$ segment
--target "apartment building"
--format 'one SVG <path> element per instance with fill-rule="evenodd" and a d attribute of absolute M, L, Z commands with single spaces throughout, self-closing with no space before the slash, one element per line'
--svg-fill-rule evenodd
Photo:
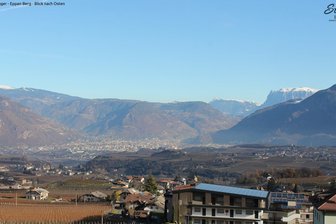
<path fill-rule="evenodd" d="M 174 189 L 171 202 L 172 204 L 173 220 L 169 220 L 177 223 L 196 224 L 263 224 L 264 210 L 267 209 L 268 197 L 269 192 L 257 190 L 233 187 L 210 184 L 201 183 L 193 186 L 185 186 Z"/>
<path fill-rule="evenodd" d="M 313 224 L 313 208 L 308 196 L 304 194 L 300 193 L 276 192 L 271 192 L 269 195 L 269 209 L 267 212 L 268 219 L 266 223 L 269 224 Z"/>

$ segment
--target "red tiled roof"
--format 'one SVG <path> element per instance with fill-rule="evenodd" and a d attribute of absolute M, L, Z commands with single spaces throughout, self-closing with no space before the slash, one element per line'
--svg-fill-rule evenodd
<path fill-rule="evenodd" d="M 164 183 L 170 182 L 169 183 L 173 181 L 173 179 L 169 178 L 162 178 L 164 179 L 160 179 L 159 182 Z"/>
<path fill-rule="evenodd" d="M 327 211 L 336 211 L 336 194 L 333 196 L 325 202 L 320 206 L 319 205 L 318 210 Z"/>
<path fill-rule="evenodd" d="M 137 201 L 146 203 L 150 202 L 153 196 L 149 193 L 140 194 L 140 193 L 138 194 L 131 194 L 126 197 L 125 202 L 126 203 L 133 203 Z"/>
<path fill-rule="evenodd" d="M 181 185 L 177 186 L 172 190 L 176 191 L 183 190 L 191 189 L 195 186 L 191 185 Z"/>

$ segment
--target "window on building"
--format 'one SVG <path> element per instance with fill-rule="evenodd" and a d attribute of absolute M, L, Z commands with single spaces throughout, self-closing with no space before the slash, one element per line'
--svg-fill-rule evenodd
<path fill-rule="evenodd" d="M 203 208 L 202 211 L 202 215 L 205 216 L 206 216 L 206 208 Z"/>
<path fill-rule="evenodd" d="M 217 224 L 225 224 L 225 222 L 221 220 L 219 220 L 218 219 Z"/>
<path fill-rule="evenodd" d="M 252 210 L 246 210 L 246 215 L 253 215 L 254 213 L 254 211 Z"/>
<path fill-rule="evenodd" d="M 212 194 L 211 199 L 212 204 L 215 205 L 224 205 L 224 196 L 219 194 Z"/>
<path fill-rule="evenodd" d="M 238 209 L 240 210 L 235 210 L 235 214 L 237 214 L 241 215 L 242 214 L 242 210 Z"/>
<path fill-rule="evenodd" d="M 257 208 L 258 206 L 258 199 L 254 199 L 246 198 L 246 207 Z"/>
<path fill-rule="evenodd" d="M 194 207 L 194 212 L 196 213 L 200 213 L 201 212 L 201 208 L 199 207 Z"/>
<path fill-rule="evenodd" d="M 192 222 L 195 224 L 201 224 L 201 220 L 197 219 L 196 219 Z"/>
<path fill-rule="evenodd" d="M 217 211 L 217 213 L 222 214 L 224 213 L 224 209 L 218 208 Z"/>
<path fill-rule="evenodd" d="M 194 201 L 203 202 L 205 197 L 205 194 L 203 193 L 198 192 L 194 192 L 193 195 L 193 199 Z"/>
<path fill-rule="evenodd" d="M 255 215 L 255 219 L 258 219 L 259 217 L 259 212 L 258 211 L 254 211 Z"/>
<path fill-rule="evenodd" d="M 230 210 L 230 217 L 234 217 L 234 210 Z"/>
<path fill-rule="evenodd" d="M 230 200 L 230 205 L 233 206 L 237 206 L 241 207 L 242 205 L 242 198 L 240 197 L 232 197 L 231 195 Z"/>

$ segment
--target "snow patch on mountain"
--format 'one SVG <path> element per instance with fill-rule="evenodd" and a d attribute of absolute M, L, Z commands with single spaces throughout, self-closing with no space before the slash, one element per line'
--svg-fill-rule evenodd
<path fill-rule="evenodd" d="M 245 116 L 251 113 L 253 113 L 258 106 L 258 104 L 254 102 L 252 102 L 241 100 L 227 100 L 219 99 L 215 99 L 208 103 L 216 109 L 224 113 L 225 114 L 236 116 Z"/>
<path fill-rule="evenodd" d="M 282 88 L 278 90 L 274 91 L 274 90 L 269 93 L 266 100 L 262 106 L 263 107 L 271 106 L 276 104 L 285 102 L 291 100 L 302 100 L 308 98 L 319 90 L 307 87 L 301 87 L 299 88 Z"/>
<path fill-rule="evenodd" d="M 280 90 L 276 91 L 271 91 L 274 92 L 281 92 L 285 93 L 294 92 L 302 92 L 315 93 L 319 90 L 307 87 L 301 87 L 299 88 L 281 88 Z"/>
<path fill-rule="evenodd" d="M 16 89 L 10 86 L 4 85 L 0 85 L 0 89 L 9 90 L 11 90 Z"/>

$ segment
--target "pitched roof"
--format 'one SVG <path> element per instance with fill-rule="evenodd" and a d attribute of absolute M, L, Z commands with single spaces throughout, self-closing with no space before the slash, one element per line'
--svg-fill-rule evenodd
<path fill-rule="evenodd" d="M 323 204 L 318 207 L 318 210 L 327 211 L 336 211 L 336 194 L 334 195 L 323 203 Z"/>
<path fill-rule="evenodd" d="M 94 191 L 96 192 L 91 192 L 91 193 L 94 197 L 99 198 L 106 199 L 107 197 L 107 195 L 106 194 L 99 191 Z"/>
<path fill-rule="evenodd" d="M 140 193 L 136 194 L 131 194 L 126 197 L 125 202 L 126 203 L 133 203 L 137 201 L 141 202 L 142 203 L 148 203 L 152 200 L 153 196 L 152 194 L 148 193 Z"/>
<path fill-rule="evenodd" d="M 139 190 L 137 190 L 133 188 L 129 188 L 124 191 L 131 194 L 135 194 L 140 193 Z"/>
<path fill-rule="evenodd" d="M 36 192 L 43 193 L 48 193 L 50 192 L 45 189 L 41 188 L 38 188 L 34 190 L 38 191 Z"/>
<path fill-rule="evenodd" d="M 33 189 L 32 189 L 26 192 L 27 193 L 31 193 L 35 192 L 39 194 L 44 193 L 48 194 L 50 192 L 42 188 L 35 188 Z"/>
<path fill-rule="evenodd" d="M 256 190 L 252 189 L 248 189 L 236 187 L 234 187 L 219 185 L 210 184 L 200 183 L 194 187 L 194 189 L 206 191 L 210 191 L 214 192 L 230 194 L 236 195 L 240 195 L 250 197 L 262 198 L 266 199 L 268 196 L 269 192 L 267 191 Z"/>
<path fill-rule="evenodd" d="M 165 206 L 165 197 L 163 196 L 159 196 L 155 198 L 155 200 L 154 204 L 159 207 L 162 208 L 166 207 Z"/>
<path fill-rule="evenodd" d="M 194 185 L 179 185 L 175 187 L 174 186 L 174 190 L 179 191 L 177 190 L 182 190 L 193 189 L 194 187 Z"/>
<path fill-rule="evenodd" d="M 164 183 L 168 183 L 173 182 L 173 178 L 163 178 L 158 181 L 159 182 Z"/>

